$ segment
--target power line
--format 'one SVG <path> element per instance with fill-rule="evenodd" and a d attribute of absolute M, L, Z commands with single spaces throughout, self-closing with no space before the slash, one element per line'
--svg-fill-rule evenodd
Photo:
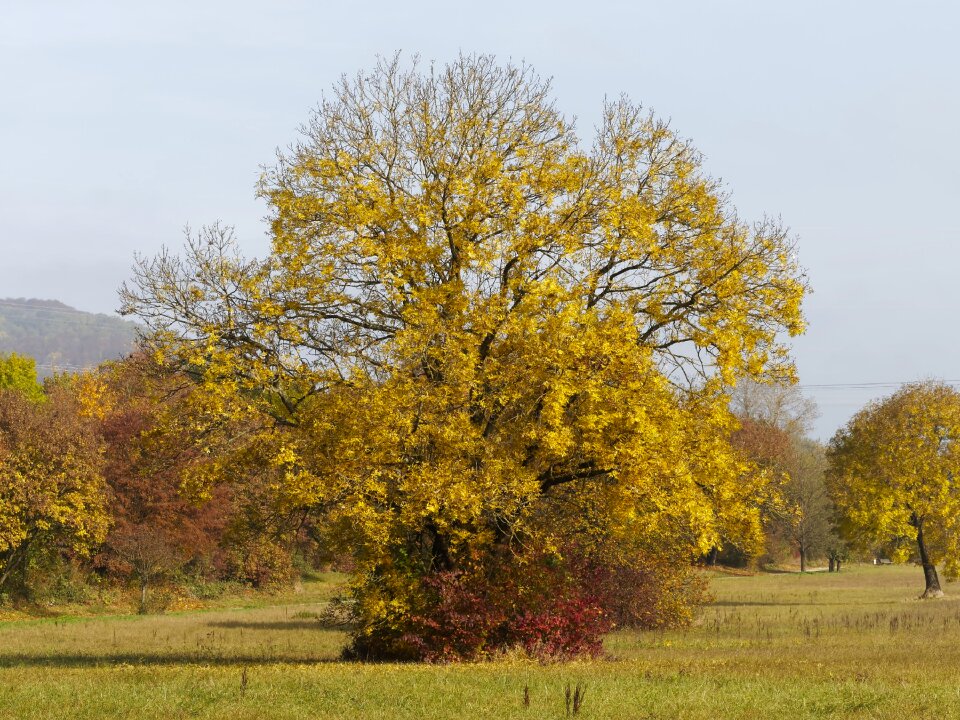
<path fill-rule="evenodd" d="M 864 390 L 898 388 L 917 380 L 906 381 L 862 382 L 832 383 L 800 384 L 796 385 L 797 389 L 814 391 L 825 390 Z M 112 316 L 101 313 L 90 313 L 67 307 L 53 307 L 0 300 L 0 307 L 5 307 L 38 311 L 85 317 L 98 316 L 114 319 Z M 79 366 L 70 364 L 62 364 L 38 363 L 36 367 L 51 370 L 59 370 L 78 371 L 94 369 L 96 365 Z M 948 385 L 960 385 L 960 380 L 937 380 Z"/>
<path fill-rule="evenodd" d="M 798 384 L 796 387 L 803 390 L 849 390 L 898 388 L 906 384 L 918 381 L 912 380 L 910 381 L 901 381 L 845 383 L 803 384 Z M 937 380 L 937 382 L 949 385 L 960 385 L 960 380 Z"/>

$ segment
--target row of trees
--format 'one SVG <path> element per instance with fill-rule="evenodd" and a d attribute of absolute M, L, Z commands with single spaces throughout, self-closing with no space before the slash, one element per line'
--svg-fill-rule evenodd
<path fill-rule="evenodd" d="M 191 435 L 188 397 L 197 384 L 188 377 L 179 377 L 140 356 L 102 367 L 95 376 L 50 380 L 45 389 L 38 385 L 30 359 L 13 355 L 0 357 L 0 425 L 5 475 L 0 590 L 25 585 L 28 562 L 53 550 L 77 558 L 78 551 L 93 548 L 93 566 L 117 576 L 136 578 L 141 588 L 141 607 L 146 608 L 146 590 L 152 581 L 185 566 L 205 576 L 232 577 L 260 585 L 289 576 L 291 549 L 312 547 L 315 555 L 322 555 L 312 504 L 297 504 L 267 491 L 263 466 L 250 465 L 239 483 L 212 485 L 213 494 L 191 495 L 184 486 L 198 442 L 183 442 Z M 941 594 L 936 567 L 956 557 L 955 500 L 952 492 L 954 419 L 960 403 L 954 390 L 931 382 L 907 387 L 885 401 L 866 407 L 825 448 L 805 436 L 815 409 L 795 389 L 743 383 L 734 392 L 732 408 L 740 423 L 730 439 L 769 478 L 775 494 L 763 509 L 764 553 L 753 561 L 779 560 L 785 551 L 799 557 L 802 572 L 811 558 L 827 558 L 832 572 L 847 555 L 840 529 L 858 549 L 903 560 L 917 557 L 926 578 L 925 597 Z M 749 561 L 742 549 L 729 544 L 720 556 L 725 562 Z M 646 607 L 648 622 L 656 623 L 654 611 Z M 209 427 L 198 431 L 209 438 Z"/>
<path fill-rule="evenodd" d="M 809 556 L 826 556 L 833 571 L 849 550 L 901 562 L 913 560 L 923 569 L 925 599 L 942 596 L 938 565 L 952 578 L 960 573 L 960 460 L 960 393 L 948 384 L 930 381 L 908 384 L 889 397 L 868 404 L 835 434 L 826 448 L 805 438 L 805 421 L 813 410 L 794 389 L 744 384 L 735 391 L 733 407 L 742 422 L 733 439 L 756 463 L 771 470 L 779 489 L 778 501 L 766 513 L 768 551 L 781 539 L 799 556 L 802 571 Z"/>
<path fill-rule="evenodd" d="M 28 448 L 37 448 L 49 457 L 32 475 L 48 492 L 69 499 L 73 509 L 45 505 L 23 482 L 28 477 L 20 473 L 8 479 L 8 489 L 29 498 L 34 511 L 45 509 L 71 521 L 33 537 L 51 518 L 20 519 L 35 528 L 17 545 L 8 538 L 0 590 L 12 582 L 23 588 L 30 549 L 52 544 L 61 550 L 83 546 L 81 540 L 94 548 L 94 566 L 120 577 L 137 579 L 141 590 L 141 607 L 146 607 L 147 585 L 181 567 L 208 577 L 233 577 L 260 585 L 286 576 L 291 548 L 319 545 L 311 503 L 290 503 L 285 497 L 287 512 L 283 514 L 277 493 L 270 500 L 265 489 L 276 478 L 270 478 L 269 463 L 242 463 L 249 471 L 242 472 L 231 482 L 190 489 L 183 484 L 189 482 L 199 458 L 215 456 L 222 461 L 222 444 L 209 444 L 216 431 L 195 422 L 200 416 L 190 406 L 190 393 L 197 386 L 189 376 L 178 376 L 141 356 L 103 366 L 95 375 L 49 380 L 45 388 L 37 383 L 31 359 L 15 355 L 0 356 L 0 406 L 4 412 L 4 444 L 12 456 L 28 456 Z M 777 497 L 762 509 L 766 559 L 779 559 L 784 551 L 798 553 L 803 570 L 809 557 L 820 557 L 836 542 L 823 478 L 823 448 L 803 436 L 810 407 L 807 405 L 785 408 L 799 397 L 793 389 L 743 384 L 735 395 L 733 407 L 741 426 L 732 433 L 732 444 L 755 463 L 755 471 L 767 474 Z M 77 463 L 55 474 L 51 463 L 69 445 L 64 436 L 79 438 L 87 451 L 60 459 Z M 743 549 L 728 545 L 722 558 L 726 562 L 747 561 Z M 251 424 L 234 425 L 230 432 L 250 432 Z M 77 488 L 66 489 L 61 482 L 73 475 Z M 236 462 L 231 464 L 231 472 L 244 471 Z"/>
<path fill-rule="evenodd" d="M 30 596 L 45 567 L 63 573 L 64 563 L 79 565 L 83 571 L 108 578 L 134 580 L 139 587 L 141 612 L 148 608 L 148 588 L 157 581 L 178 574 L 200 581 L 234 580 L 260 586 L 291 579 L 294 549 L 322 552 L 317 544 L 306 542 L 310 530 L 303 508 L 286 508 L 263 473 L 195 491 L 186 484 L 189 469 L 210 446 L 203 443 L 208 429 L 195 424 L 189 405 L 194 384 L 188 376 L 171 372 L 141 354 L 103 366 L 93 374 L 57 376 L 38 385 L 32 359 L 13 354 L 0 357 L 0 594 Z M 238 424 L 230 432 L 244 432 Z"/>
<path fill-rule="evenodd" d="M 733 443 L 758 465 L 769 472 L 777 492 L 774 500 L 765 509 L 765 527 L 766 545 L 764 555 L 756 560 L 777 561 L 786 555 L 798 558 L 801 572 L 806 572 L 809 560 L 828 559 L 830 571 L 839 570 L 839 564 L 846 556 L 845 545 L 838 531 L 836 512 L 827 487 L 825 446 L 809 438 L 810 427 L 817 414 L 816 406 L 793 386 L 760 385 L 746 381 L 733 391 L 731 406 L 741 425 L 733 434 Z M 728 551 L 726 559 L 733 560 Z"/>
<path fill-rule="evenodd" d="M 4 472 L 0 591 L 25 587 L 28 564 L 53 552 L 75 559 L 91 550 L 90 565 L 115 576 L 135 578 L 141 589 L 141 608 L 145 608 L 148 585 L 182 567 L 207 577 L 229 577 L 260 585 L 289 577 L 294 547 L 329 560 L 312 502 L 291 502 L 261 458 L 230 467 L 245 471 L 232 483 L 203 484 L 200 494 L 186 486 L 200 456 L 224 457 L 211 440 L 214 428 L 198 426 L 190 395 L 199 387 L 192 378 L 171 372 L 140 356 L 102 367 L 95 376 L 58 378 L 39 386 L 29 357 L 0 356 L 0 446 Z M 793 388 L 742 383 L 734 393 L 731 406 L 740 423 L 730 440 L 769 480 L 772 493 L 762 512 L 765 546 L 751 558 L 735 543 L 709 553 L 709 562 L 777 561 L 786 553 L 799 557 L 801 572 L 811 559 L 827 558 L 831 572 L 846 558 L 848 542 L 859 551 L 905 560 L 916 558 L 924 571 L 927 598 L 942 594 L 936 565 L 944 563 L 952 576 L 956 546 L 953 440 L 960 399 L 950 387 L 934 383 L 914 384 L 858 413 L 827 448 L 805 437 L 815 408 Z M 644 607 L 648 625 L 663 622 L 672 614 L 657 611 L 657 602 L 679 602 L 664 596 Z M 231 432 L 250 432 L 250 424 Z M 673 616 L 684 616 L 675 604 Z"/>

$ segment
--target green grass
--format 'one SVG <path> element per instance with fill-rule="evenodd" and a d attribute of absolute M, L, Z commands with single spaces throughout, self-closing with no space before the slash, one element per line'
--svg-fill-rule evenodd
<path fill-rule="evenodd" d="M 118 616 L 5 623 L 0 626 L 0 718 L 323 718 L 431 718 L 564 718 L 566 684 L 585 683 L 587 687 L 581 718 L 865 718 L 960 717 L 960 586 L 947 587 L 947 599 L 918 602 L 923 577 L 916 567 L 863 567 L 836 574 L 765 574 L 748 577 L 715 574 L 710 581 L 716 598 L 692 629 L 659 633 L 620 632 L 608 640 L 610 660 L 548 665 L 513 659 L 490 663 L 449 666 L 349 664 L 335 660 L 346 636 L 316 622 L 331 591 L 331 577 L 306 584 L 303 594 L 242 603 L 243 607 L 146 617 Z M 530 690 L 530 707 L 522 705 L 525 685 Z"/>

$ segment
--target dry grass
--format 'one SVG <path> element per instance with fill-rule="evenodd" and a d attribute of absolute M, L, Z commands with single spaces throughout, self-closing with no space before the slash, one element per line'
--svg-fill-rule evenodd
<path fill-rule="evenodd" d="M 949 587 L 946 600 L 917 602 L 922 576 L 917 568 L 857 567 L 839 574 L 714 576 L 711 581 L 717 602 L 705 609 L 700 624 L 686 631 L 659 633 L 618 633 L 609 640 L 610 660 L 542 666 L 519 659 L 461 666 L 359 665 L 335 661 L 345 636 L 316 622 L 331 589 L 330 582 L 309 584 L 304 594 L 275 605 L 216 610 L 142 618 L 128 616 L 0 624 L 0 717 L 23 718 L 432 718 L 558 718 L 566 716 L 565 689 L 578 684 L 587 689 L 578 718 L 855 718 L 960 717 L 960 587 Z"/>

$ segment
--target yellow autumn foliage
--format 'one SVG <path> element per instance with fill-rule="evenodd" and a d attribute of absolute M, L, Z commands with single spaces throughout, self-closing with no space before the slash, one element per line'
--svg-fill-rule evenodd
<path fill-rule="evenodd" d="M 851 535 L 867 548 L 892 547 L 891 557 L 896 561 L 907 561 L 916 548 L 927 573 L 941 562 L 952 577 L 960 573 L 960 492 L 956 480 L 960 474 L 960 393 L 948 385 L 930 381 L 906 385 L 888 398 L 871 403 L 855 415 L 832 439 L 829 450 L 831 492 Z"/>
<path fill-rule="evenodd" d="M 357 593 L 368 622 L 360 631 L 376 631 L 377 618 L 402 617 L 416 601 L 418 576 L 435 569 L 470 568 L 493 552 L 533 547 L 561 555 L 572 539 L 614 556 L 643 551 L 688 560 L 729 539 L 750 547 L 760 540 L 759 506 L 767 494 L 767 479 L 731 450 L 727 389 L 739 378 L 789 378 L 794 373 L 781 338 L 803 331 L 800 304 L 807 286 L 788 232 L 775 222 L 743 223 L 717 183 L 702 172 L 700 154 L 662 121 L 625 99 L 607 104 L 592 144 L 585 146 L 551 99 L 549 86 L 528 67 L 500 66 L 490 57 L 464 56 L 447 67 L 403 67 L 397 58 L 343 82 L 324 100 L 299 141 L 262 177 L 261 194 L 271 204 L 271 253 L 262 261 L 241 259 L 229 230 L 215 225 L 190 238 L 184 258 L 166 254 L 139 262 L 135 281 L 124 289 L 125 310 L 149 324 L 159 356 L 173 358 L 197 377 L 204 416 L 256 410 L 276 424 L 243 438 L 281 478 L 286 493 L 324 512 L 332 531 L 358 558 Z"/>
<path fill-rule="evenodd" d="M 82 389 L 87 379 L 62 379 L 50 385 L 44 402 L 39 403 L 18 390 L 0 389 L 0 590 L 25 568 L 31 553 L 53 546 L 66 547 L 82 555 L 103 540 L 108 525 L 105 484 L 101 472 L 102 460 L 99 441 L 88 419 L 82 415 L 84 401 Z"/>

